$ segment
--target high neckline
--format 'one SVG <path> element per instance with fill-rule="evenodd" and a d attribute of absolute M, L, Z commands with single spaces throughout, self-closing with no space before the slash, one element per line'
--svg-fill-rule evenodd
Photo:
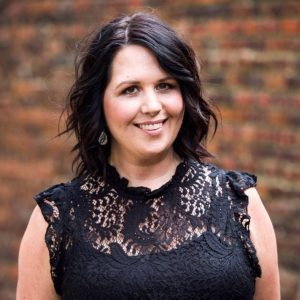
<path fill-rule="evenodd" d="M 184 160 L 178 164 L 173 175 L 170 180 L 169 180 L 156 189 L 151 190 L 150 188 L 143 186 L 128 186 L 129 181 L 126 177 L 121 177 L 117 170 L 113 165 L 107 164 L 107 169 L 106 178 L 107 182 L 117 189 L 120 189 L 125 194 L 133 196 L 143 196 L 151 198 L 151 197 L 158 196 L 164 193 L 167 189 L 167 188 L 175 183 L 180 181 L 186 172 L 188 161 Z"/>

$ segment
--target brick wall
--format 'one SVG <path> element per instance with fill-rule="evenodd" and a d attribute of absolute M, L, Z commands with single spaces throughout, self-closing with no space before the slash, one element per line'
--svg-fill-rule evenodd
<path fill-rule="evenodd" d="M 216 156 L 215 163 L 225 168 L 245 170 L 256 173 L 259 178 L 259 190 L 273 221 L 278 240 L 283 299 L 300 299 L 300 262 L 299 258 L 300 244 L 300 201 L 300 129 L 300 2 L 296 0 L 244 0 L 240 1 L 214 0 L 183 1 L 175 0 L 160 1 L 156 0 L 109 1 L 85 0 L 72 1 L 62 0 L 11 1 L 0 2 L 0 64 L 0 180 L 0 299 L 13 299 L 17 275 L 17 254 L 20 240 L 33 207 L 32 195 L 49 185 L 66 180 L 71 177 L 69 149 L 72 141 L 63 138 L 52 139 L 57 132 L 57 123 L 62 104 L 73 78 L 73 64 L 75 43 L 86 33 L 102 22 L 117 14 L 142 10 L 153 11 L 164 18 L 190 41 L 199 54 L 202 64 L 202 76 L 207 95 L 217 103 L 222 113 L 223 124 L 215 138 L 210 144 L 210 149 Z"/>

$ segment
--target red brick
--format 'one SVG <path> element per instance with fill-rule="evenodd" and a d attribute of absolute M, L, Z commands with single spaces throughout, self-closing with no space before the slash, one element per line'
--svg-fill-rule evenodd
<path fill-rule="evenodd" d="M 299 33 L 300 31 L 300 20 L 298 19 L 293 19 L 295 20 L 289 19 L 287 20 L 283 20 L 281 23 L 282 28 L 283 32 L 288 32 L 286 33 L 292 34 Z"/>
<path fill-rule="evenodd" d="M 0 226 L 19 239 L 24 229 L 25 221 L 34 205 L 31 195 L 48 185 L 68 179 L 72 176 L 70 169 L 71 157 L 68 153 L 73 142 L 62 139 L 49 140 L 57 133 L 58 105 L 62 103 L 73 78 L 73 61 L 75 44 L 86 33 L 119 12 L 150 10 L 146 5 L 150 6 L 183 34 L 193 45 L 202 61 L 204 86 L 210 98 L 220 105 L 223 117 L 223 127 L 209 146 L 216 155 L 218 164 L 225 168 L 240 169 L 257 173 L 259 180 L 259 190 L 270 213 L 275 222 L 280 252 L 281 270 L 284 270 L 283 300 L 297 297 L 295 279 L 300 273 L 300 265 L 295 263 L 300 247 L 299 241 L 298 200 L 300 196 L 299 180 L 300 174 L 300 137 L 299 132 L 300 98 L 299 79 L 300 61 L 299 57 L 300 5 L 297 1 L 243 1 L 238 3 L 220 0 L 174 0 L 145 2 L 140 0 L 125 1 L 121 0 L 110 2 L 89 0 L 67 1 L 51 0 L 31 1 L 6 1 L 1 15 L 0 44 L 3 54 L 1 58 L 0 123 L 0 176 L 2 184 L 0 188 Z M 13 241 L 14 249 L 8 256 L 12 246 L 1 240 L 0 246 L 6 251 L 7 256 L 0 260 L 1 265 L 10 257 L 15 259 L 14 265 L 6 264 L 5 275 L 5 290 L 0 291 L 0 299 L 14 299 L 17 241 Z M 10 217 L 13 212 L 15 221 L 12 227 Z M 11 212 L 6 209 L 11 204 Z"/>

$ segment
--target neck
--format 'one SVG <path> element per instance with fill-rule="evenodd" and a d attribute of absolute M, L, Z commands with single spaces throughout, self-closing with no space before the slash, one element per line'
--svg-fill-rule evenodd
<path fill-rule="evenodd" d="M 127 158 L 111 155 L 109 162 L 112 165 L 116 168 L 121 177 L 125 177 L 129 182 L 129 186 L 142 186 L 147 187 L 153 190 L 154 189 L 158 188 L 171 179 L 175 172 L 178 165 L 181 161 L 180 157 L 172 150 L 168 153 L 155 158 L 147 159 L 139 159 L 141 160 Z"/>

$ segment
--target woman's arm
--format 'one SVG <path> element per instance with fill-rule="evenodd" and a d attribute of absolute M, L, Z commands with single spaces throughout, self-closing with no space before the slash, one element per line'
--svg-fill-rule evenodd
<path fill-rule="evenodd" d="M 17 300 L 26 300 L 24 299 L 33 300 L 57 300 L 61 298 L 56 294 L 50 272 L 49 253 L 45 243 L 45 233 L 48 225 L 44 219 L 38 206 L 34 210 L 32 214 L 26 230 L 21 243 L 19 252 L 18 273 Z"/>
<path fill-rule="evenodd" d="M 245 192 L 249 198 L 248 212 L 251 217 L 250 226 L 250 237 L 254 244 L 262 271 L 262 277 L 257 279 L 254 300 L 280 300 L 280 285 L 278 265 L 278 260 L 276 239 L 272 223 L 268 214 L 262 202 L 258 193 L 255 188 L 251 188 L 245 191 Z"/>

